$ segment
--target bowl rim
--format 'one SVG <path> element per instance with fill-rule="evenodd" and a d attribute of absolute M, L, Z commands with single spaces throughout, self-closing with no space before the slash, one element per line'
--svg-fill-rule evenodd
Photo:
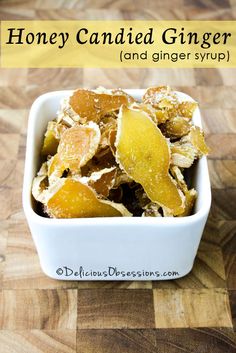
<path fill-rule="evenodd" d="M 201 157 L 201 168 L 204 169 L 205 177 L 204 199 L 205 199 L 203 206 L 195 213 L 189 216 L 181 217 L 104 217 L 82 218 L 49 218 L 41 216 L 35 212 L 31 205 L 31 196 L 32 181 L 30 175 L 30 171 L 32 167 L 31 163 L 33 147 L 33 142 L 30 137 L 34 135 L 35 130 L 37 126 L 37 115 L 40 108 L 43 103 L 48 100 L 59 96 L 60 94 L 61 97 L 70 95 L 74 90 L 60 90 L 44 93 L 35 99 L 30 109 L 28 121 L 27 136 L 25 160 L 24 177 L 23 181 L 22 198 L 23 208 L 27 219 L 31 222 L 33 221 L 41 225 L 56 226 L 91 225 L 101 226 L 108 225 L 130 226 L 139 225 L 145 225 L 149 226 L 162 225 L 174 226 L 178 224 L 191 224 L 203 219 L 208 215 L 211 204 L 211 191 L 208 166 L 206 156 Z M 144 93 L 145 89 L 122 89 L 126 92 L 131 95 L 136 93 L 140 95 Z M 190 100 L 194 100 L 190 96 L 182 92 L 175 91 Z M 199 124 L 201 127 L 201 115 L 198 107 L 200 119 Z"/>

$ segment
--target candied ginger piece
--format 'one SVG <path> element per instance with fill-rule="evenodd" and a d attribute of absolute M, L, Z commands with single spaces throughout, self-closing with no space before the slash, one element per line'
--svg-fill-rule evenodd
<path fill-rule="evenodd" d="M 171 144 L 171 164 L 180 167 L 186 168 L 190 168 L 196 158 L 200 158 L 203 155 L 208 153 L 209 151 L 204 139 L 204 135 L 201 129 L 196 126 L 192 126 L 189 133 L 176 142 Z"/>
<path fill-rule="evenodd" d="M 127 97 L 127 103 L 129 104 L 133 104 L 131 103 L 135 102 L 135 99 L 123 90 L 120 88 L 116 89 L 112 89 L 111 92 L 114 95 L 123 95 Z"/>
<path fill-rule="evenodd" d="M 184 217 L 185 216 L 189 216 L 191 213 L 195 203 L 197 196 L 197 191 L 193 188 L 189 190 L 188 191 L 188 187 L 184 179 L 184 177 L 180 169 L 176 166 L 172 166 L 170 169 L 172 174 L 176 180 L 180 188 L 183 192 L 185 196 L 185 199 L 184 212 L 178 216 Z"/>
<path fill-rule="evenodd" d="M 196 190 L 192 188 L 193 189 L 187 190 L 184 192 L 185 198 L 185 208 L 183 213 L 179 215 L 179 216 L 183 217 L 191 215 L 192 211 L 193 208 L 197 197 L 197 192 Z"/>
<path fill-rule="evenodd" d="M 115 145 L 117 130 L 111 130 L 109 134 L 109 146 L 112 153 L 115 158 L 116 151 L 116 147 Z"/>
<path fill-rule="evenodd" d="M 32 194 L 35 199 L 36 200 L 43 203 L 45 199 L 45 192 L 47 189 L 48 185 L 48 181 L 46 176 L 36 176 L 33 181 L 32 188 Z"/>
<path fill-rule="evenodd" d="M 116 158 L 121 167 L 132 179 L 141 184 L 150 200 L 168 208 L 176 215 L 183 211 L 183 196 L 181 192 L 177 187 L 175 182 L 169 174 L 170 158 L 170 153 L 168 144 L 165 138 L 159 129 L 151 119 L 145 112 L 130 109 L 124 106 L 120 110 L 118 121 L 118 129 L 116 143 L 117 150 L 116 154 Z"/>
<path fill-rule="evenodd" d="M 205 155 L 209 153 L 209 149 L 205 142 L 204 135 L 203 131 L 197 126 L 193 126 L 190 131 L 189 137 L 192 144 L 202 155 Z"/>
<path fill-rule="evenodd" d="M 110 217 L 131 216 L 127 209 L 121 204 L 116 204 L 112 202 L 104 200 L 98 199 L 96 193 L 88 186 L 78 181 L 71 178 L 60 178 L 53 186 L 53 191 L 48 199 L 46 206 L 47 213 L 54 218 L 59 218 L 104 217 Z"/>
<path fill-rule="evenodd" d="M 170 166 L 170 169 L 171 173 L 177 182 L 178 185 L 183 192 L 184 192 L 188 189 L 187 186 L 186 181 L 185 183 L 184 177 L 179 167 L 177 166 Z"/>
<path fill-rule="evenodd" d="M 163 216 L 164 217 L 174 217 L 174 215 L 172 211 L 167 208 L 163 206 L 162 208 Z"/>
<path fill-rule="evenodd" d="M 72 108 L 80 118 L 82 123 L 89 121 L 99 122 L 102 116 L 110 112 L 114 111 L 119 110 L 122 104 L 129 104 L 129 100 L 125 94 L 115 94 L 97 93 L 89 90 L 81 89 L 77 89 L 70 98 L 69 102 Z"/>
<path fill-rule="evenodd" d="M 130 106 L 131 109 L 134 109 L 141 110 L 147 113 L 151 118 L 157 125 L 165 123 L 170 117 L 169 118 L 168 112 L 163 109 L 164 110 L 153 108 L 155 107 L 148 103 L 138 103 L 136 102 L 131 105 Z"/>
<path fill-rule="evenodd" d="M 95 154 L 97 150 L 100 140 L 101 134 L 98 125 L 92 122 L 87 125 L 77 125 L 70 128 L 65 131 L 62 136 L 58 148 L 58 157 L 63 164 L 65 168 L 69 168 L 73 172 L 78 172 L 82 166 L 84 166 Z"/>
<path fill-rule="evenodd" d="M 167 120 L 168 122 L 169 117 L 168 113 L 164 110 L 158 109 L 156 111 L 155 109 L 156 120 L 157 118 L 157 122 L 158 126 L 160 124 L 166 123 Z"/>
<path fill-rule="evenodd" d="M 81 119 L 80 118 L 73 110 L 70 105 L 70 97 L 66 97 L 61 100 L 60 105 L 59 111 L 57 113 L 57 122 L 59 122 L 63 123 L 69 127 L 72 127 L 77 122 Z"/>
<path fill-rule="evenodd" d="M 178 115 L 189 119 L 189 120 L 192 119 L 193 114 L 198 105 L 197 102 L 193 101 L 184 101 L 180 103 L 179 103 L 177 107 L 177 113 Z"/>
<path fill-rule="evenodd" d="M 154 107 L 160 109 L 167 109 L 165 110 L 173 109 L 178 103 L 177 95 L 176 95 L 174 91 L 171 90 L 169 86 L 159 86 L 157 87 L 152 87 L 147 89 L 143 97 L 143 99 L 144 103 L 148 103 L 152 105 Z"/>
<path fill-rule="evenodd" d="M 116 135 L 117 125 L 117 119 L 112 116 L 105 116 L 101 121 L 99 125 L 101 133 L 101 139 L 99 147 L 102 148 L 102 149 L 108 147 L 106 146 L 110 146 L 111 142 L 110 137 L 111 133 L 115 133 Z"/>
<path fill-rule="evenodd" d="M 105 168 L 102 170 L 95 172 L 94 172 L 88 177 L 83 177 L 79 179 L 79 181 L 88 185 L 95 190 L 97 194 L 106 197 L 109 195 L 110 189 L 114 186 L 116 174 L 117 173 L 116 168 L 117 167 L 114 167 L 110 168 Z"/>
<path fill-rule="evenodd" d="M 92 91 L 98 94 L 116 95 L 122 95 L 127 97 L 128 103 L 129 104 L 133 103 L 136 100 L 133 97 L 126 92 L 120 88 L 116 89 L 107 89 L 101 86 L 98 87 Z"/>
<path fill-rule="evenodd" d="M 43 143 L 42 151 L 42 155 L 46 156 L 50 155 L 52 156 L 56 154 L 60 138 L 62 133 L 66 130 L 66 126 L 65 126 L 54 121 L 49 121 L 45 135 Z"/>
<path fill-rule="evenodd" d="M 158 121 L 156 115 L 156 111 L 151 104 L 147 104 L 140 102 L 138 103 L 136 102 L 131 105 L 130 104 L 130 109 L 139 110 L 146 112 L 152 120 L 156 123 L 158 123 Z"/>
<path fill-rule="evenodd" d="M 175 117 L 167 121 L 164 125 L 162 129 L 163 132 L 166 137 L 173 138 L 178 138 L 184 136 L 188 134 L 190 130 L 192 125 L 191 124 L 186 118 L 179 116 L 175 116 Z"/>
<path fill-rule="evenodd" d="M 102 172 L 97 172 L 93 173 L 90 177 L 90 182 L 89 180 L 88 185 L 92 187 L 98 194 L 103 196 L 107 198 L 111 189 L 114 185 L 117 171 L 116 172 L 116 167 L 114 167 L 109 169 L 108 168 L 101 171 Z"/>
<path fill-rule="evenodd" d="M 190 144 L 186 144 L 182 145 L 178 142 L 171 145 L 171 164 L 174 165 L 175 165 L 181 168 L 190 168 L 194 161 L 196 157 L 196 152 L 192 145 Z"/>
<path fill-rule="evenodd" d="M 36 200 L 40 202 L 44 202 L 45 198 L 45 190 L 47 189 L 48 185 L 48 180 L 47 171 L 48 173 L 47 166 L 47 162 L 44 162 L 41 167 L 39 171 L 33 181 L 32 188 L 32 194 L 35 199 Z"/>
<path fill-rule="evenodd" d="M 48 177 L 50 185 L 52 183 L 59 178 L 66 175 L 63 175 L 66 173 L 68 177 L 68 174 L 71 174 L 69 168 L 65 166 L 65 165 L 57 153 L 47 161 L 48 167 Z"/>

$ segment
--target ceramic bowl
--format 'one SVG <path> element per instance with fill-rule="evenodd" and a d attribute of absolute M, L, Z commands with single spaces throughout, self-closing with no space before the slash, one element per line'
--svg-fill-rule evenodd
<path fill-rule="evenodd" d="M 199 194 L 192 215 L 187 217 L 149 218 L 134 217 L 67 219 L 50 219 L 38 215 L 35 210 L 35 204 L 31 193 L 32 181 L 38 170 L 40 161 L 40 153 L 43 137 L 48 121 L 53 119 L 56 115 L 61 99 L 71 94 L 71 91 L 59 91 L 47 93 L 37 98 L 31 108 L 29 118 L 24 179 L 23 194 L 23 207 L 38 253 L 42 269 L 47 275 L 55 279 L 66 280 L 168 280 L 182 277 L 191 271 L 210 208 L 211 200 L 211 193 L 207 161 L 206 157 L 202 157 L 195 165 L 192 173 L 191 182 Z M 199 109 L 196 109 L 193 119 L 196 125 L 201 126 L 201 117 Z M 127 90 L 127 92 L 136 98 L 141 98 L 143 90 Z M 177 92 L 180 97 L 191 100 L 190 96 Z"/>

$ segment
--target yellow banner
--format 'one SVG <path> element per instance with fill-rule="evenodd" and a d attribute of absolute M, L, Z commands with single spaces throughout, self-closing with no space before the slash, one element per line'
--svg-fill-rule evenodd
<path fill-rule="evenodd" d="M 236 67 L 236 21 L 1 21 L 1 66 L 7 68 L 16 68 L 89 67 L 114 68 L 135 68 L 139 67 L 148 68 L 183 68 L 187 67 L 208 68 Z"/>

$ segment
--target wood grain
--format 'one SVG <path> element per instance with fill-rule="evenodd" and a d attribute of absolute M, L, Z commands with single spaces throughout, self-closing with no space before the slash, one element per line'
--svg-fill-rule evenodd
<path fill-rule="evenodd" d="M 225 271 L 222 253 L 220 249 L 211 251 L 205 251 L 200 249 L 195 260 L 194 266 L 190 274 L 182 278 L 174 280 L 166 281 L 153 281 L 153 288 L 169 289 L 188 288 L 193 288 L 197 289 L 206 288 L 226 288 Z"/>
<path fill-rule="evenodd" d="M 228 221 L 223 220 L 221 221 L 217 221 L 212 217 L 210 217 L 205 228 L 200 246 L 200 249 L 209 252 L 213 251 L 220 248 L 224 252 L 231 253 L 235 253 L 236 245 L 236 220 Z"/>
<path fill-rule="evenodd" d="M 212 108 L 229 109 L 234 109 L 235 107 L 235 102 L 234 98 L 235 94 L 236 86 L 227 86 L 223 85 L 213 86 L 215 85 L 208 86 L 198 85 L 198 88 L 197 88 L 199 100 L 201 103 L 201 107 L 204 109 Z"/>
<path fill-rule="evenodd" d="M 17 69 L 16 68 L 12 69 L 2 68 L 1 70 L 0 83 L 0 87 L 4 87 L 21 85 L 27 82 L 28 69 L 25 68 Z"/>
<path fill-rule="evenodd" d="M 235 220 L 235 209 L 236 193 L 236 189 L 234 188 L 232 189 L 212 189 L 212 204 L 209 218 L 211 219 L 211 218 L 215 221 L 231 220 Z"/>
<path fill-rule="evenodd" d="M 228 133 L 232 132 L 232 128 L 235 124 L 234 119 L 228 119 L 229 121 L 226 125 L 225 123 L 224 114 L 226 110 L 212 107 L 207 109 L 203 109 L 200 105 L 201 112 L 203 119 L 203 127 L 206 134 L 215 133 L 213 134 L 222 133 Z"/>
<path fill-rule="evenodd" d="M 74 87 L 83 84 L 83 70 L 79 68 L 72 69 L 57 68 L 43 69 L 34 68 L 36 69 L 28 69 L 27 76 L 27 80 L 33 85 L 39 86 L 38 85 L 39 80 L 42 86 L 47 86 L 51 84 L 55 87 L 60 87 L 61 91 L 63 89 L 69 90 L 70 89 L 74 89 Z"/>
<path fill-rule="evenodd" d="M 9 224 L 8 226 L 8 221 L 1 221 L 0 226 L 0 290 L 2 287 L 3 277 L 5 266 L 6 255 L 6 251 L 8 235 L 8 230 Z"/>
<path fill-rule="evenodd" d="M 208 163 L 209 169 L 211 176 L 211 184 L 214 189 L 236 188 L 236 160 L 209 160 Z"/>
<path fill-rule="evenodd" d="M 12 200 L 12 193 L 11 189 L 5 188 L 0 186 L 0 205 L 4 205 L 4 207 L 1 207 L 0 210 L 0 219 L 1 221 L 6 220 L 11 216 Z"/>
<path fill-rule="evenodd" d="M 16 159 L 18 150 L 19 140 L 19 135 L 17 134 L 0 134 L 0 142 L 1 146 L 0 153 L 0 160 L 11 159 Z"/>
<path fill-rule="evenodd" d="M 211 150 L 209 159 L 227 159 L 225 160 L 232 159 L 236 159 L 236 143 L 235 134 L 229 133 L 227 134 L 213 134 L 207 135 L 206 139 L 207 143 L 209 146 L 210 150 Z"/>
<path fill-rule="evenodd" d="M 3 134 L 11 134 L 20 133 L 21 131 L 22 125 L 25 123 L 23 122 L 28 120 L 28 111 L 26 110 L 22 110 L 18 109 L 14 110 L 10 109 L 1 109 L 0 112 L 0 133 Z"/>
<path fill-rule="evenodd" d="M 0 160 L 0 171 L 1 169 L 0 183 L 1 187 L 12 189 L 22 189 L 23 180 L 24 166 L 24 161 L 22 160 Z"/>
<path fill-rule="evenodd" d="M 153 300 L 153 295 L 152 290 L 136 290 L 130 291 L 118 289 L 114 290 L 105 289 L 101 289 L 97 291 L 93 290 L 81 290 L 78 294 L 78 329 L 95 329 L 102 328 L 106 329 L 111 328 L 154 328 L 155 326 Z"/>
<path fill-rule="evenodd" d="M 0 328 L 6 330 L 16 330 L 39 329 L 45 330 L 76 329 L 77 312 L 77 290 L 58 290 L 54 289 L 52 290 L 27 290 L 29 291 L 21 290 L 2 290 L 0 296 L 1 309 L 0 316 Z"/>
<path fill-rule="evenodd" d="M 226 271 L 227 286 L 229 290 L 236 290 L 236 252 L 224 252 L 225 269 Z"/>
<path fill-rule="evenodd" d="M 236 330 L 236 290 L 230 290 L 229 293 L 229 297 L 231 309 L 232 319 L 234 330 L 235 332 Z"/>
<path fill-rule="evenodd" d="M 154 289 L 153 293 L 154 299 L 154 304 L 156 328 L 171 328 L 204 327 L 232 327 L 231 315 L 227 291 L 224 289 L 181 289 L 177 290 L 167 289 Z"/>
<path fill-rule="evenodd" d="M 74 330 L 62 329 L 64 330 L 16 330 L 12 331 L 8 330 L 4 330 L 0 331 L 1 352 L 8 353 L 26 353 L 30 352 L 45 353 L 76 353 L 76 331 Z"/>
<path fill-rule="evenodd" d="M 100 288 L 107 289 L 152 289 L 152 281 L 103 281 L 105 282 L 97 281 L 80 281 L 82 282 L 78 282 L 78 289 L 96 289 Z"/>
<path fill-rule="evenodd" d="M 59 281 L 53 280 L 43 274 L 39 262 L 38 256 L 27 224 L 22 213 L 21 217 L 11 220 L 8 225 L 8 237 L 7 250 L 5 251 L 6 263 L 2 285 L 4 289 L 42 289 L 65 288 L 69 289 L 72 288 L 77 288 L 77 282 L 67 281 Z"/>
<path fill-rule="evenodd" d="M 77 337 L 77 353 L 111 353 L 109 352 L 118 353 L 141 353 L 145 352 L 156 353 L 164 352 L 173 353 L 181 353 L 186 352 L 203 353 L 207 352 L 210 353 L 234 353 L 236 348 L 235 335 L 231 329 L 202 328 L 204 329 L 178 329 L 136 330 L 79 330 Z"/>

